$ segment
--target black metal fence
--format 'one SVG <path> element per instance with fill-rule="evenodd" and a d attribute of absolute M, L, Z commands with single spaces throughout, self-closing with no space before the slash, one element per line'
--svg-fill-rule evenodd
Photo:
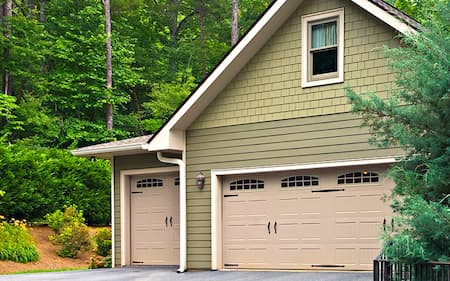
<path fill-rule="evenodd" d="M 378 258 L 374 260 L 373 280 L 376 281 L 450 281 L 450 262 L 431 262 L 412 264 L 394 263 L 382 258 Z"/>

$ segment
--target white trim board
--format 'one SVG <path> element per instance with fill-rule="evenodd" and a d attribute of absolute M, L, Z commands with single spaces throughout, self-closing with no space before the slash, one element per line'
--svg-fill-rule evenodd
<path fill-rule="evenodd" d="M 257 173 L 264 173 L 296 170 L 317 169 L 338 167 L 371 165 L 384 164 L 391 164 L 397 162 L 395 156 L 385 158 L 373 158 L 369 159 L 322 162 L 306 164 L 299 164 L 279 166 L 271 166 L 247 168 L 225 169 L 215 169 L 211 170 L 211 260 L 212 270 L 223 269 L 222 254 L 222 195 L 223 191 L 222 186 L 222 177 L 228 175 L 233 175 Z"/>
<path fill-rule="evenodd" d="M 298 164 L 278 166 L 268 166 L 254 167 L 231 169 L 215 169 L 211 170 L 211 174 L 216 176 L 221 175 L 249 174 L 256 173 L 274 172 L 283 171 L 300 170 L 311 169 L 326 168 L 337 167 L 350 166 L 367 165 L 386 164 L 393 163 L 397 162 L 397 156 L 393 156 L 386 158 L 380 158 L 360 159 L 340 161 L 320 162 L 314 163 Z"/>
<path fill-rule="evenodd" d="M 404 22 L 369 1 L 365 0 L 352 0 L 353 4 L 354 3 L 383 22 L 390 26 L 401 33 L 405 34 L 412 33 L 417 33 L 417 31 L 413 28 Z"/>
<path fill-rule="evenodd" d="M 175 166 L 173 167 L 149 168 L 142 169 L 124 170 L 120 170 L 120 222 L 121 244 L 121 266 L 131 265 L 131 247 L 130 204 L 130 177 L 135 175 L 152 174 L 179 172 L 179 168 Z"/>
<path fill-rule="evenodd" d="M 112 157 L 110 161 L 111 173 L 111 191 L 110 189 L 111 195 L 110 203 L 111 205 L 111 234 L 112 240 L 111 238 L 112 243 L 111 247 L 112 249 L 111 253 L 112 265 L 111 263 L 112 268 L 115 268 L 115 259 L 116 255 L 115 250 L 116 241 L 115 232 L 116 234 L 115 227 L 115 187 L 114 180 L 115 182 L 114 173 L 114 157 Z"/>

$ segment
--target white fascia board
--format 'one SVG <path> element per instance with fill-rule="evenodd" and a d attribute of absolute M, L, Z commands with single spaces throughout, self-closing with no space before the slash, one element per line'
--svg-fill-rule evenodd
<path fill-rule="evenodd" d="M 265 173 L 270 172 L 277 172 L 299 170 L 319 169 L 326 168 L 330 168 L 352 166 L 374 165 L 381 164 L 390 164 L 398 162 L 398 157 L 402 156 L 390 156 L 392 157 L 380 158 L 360 159 L 329 162 L 310 163 L 302 164 L 297 164 L 281 166 L 251 167 L 247 168 L 225 169 L 214 169 L 211 171 L 212 175 L 217 176 L 231 175 L 242 174 Z"/>
<path fill-rule="evenodd" d="M 410 33 L 414 34 L 418 32 L 410 26 L 381 8 L 377 6 L 369 1 L 365 0 L 352 0 L 352 2 L 359 6 L 383 22 L 395 29 L 402 34 L 406 34 Z"/>
<path fill-rule="evenodd" d="M 96 148 L 83 150 L 73 150 L 72 149 L 71 154 L 75 156 L 93 156 L 103 154 L 111 154 L 119 152 L 124 152 L 137 150 L 141 150 L 142 148 L 142 144 L 125 144 L 123 145 L 122 145 L 107 147 Z"/>
<path fill-rule="evenodd" d="M 153 139 L 148 143 L 141 145 L 142 149 L 150 151 L 183 151 L 185 146 L 184 130 L 169 130 L 169 127 L 165 126 L 159 133 L 155 135 Z"/>

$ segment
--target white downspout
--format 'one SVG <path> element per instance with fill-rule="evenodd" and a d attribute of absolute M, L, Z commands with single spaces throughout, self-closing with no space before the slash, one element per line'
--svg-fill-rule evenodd
<path fill-rule="evenodd" d="M 112 268 L 115 268 L 115 259 L 116 255 L 115 251 L 115 239 L 116 241 L 115 235 L 116 231 L 115 230 L 115 188 L 114 181 L 115 183 L 115 178 L 114 167 L 115 169 L 114 162 L 114 156 L 112 156 L 110 161 L 111 173 L 111 220 L 112 240 L 112 252 L 111 250 L 112 256 Z"/>
<path fill-rule="evenodd" d="M 185 159 L 183 151 L 183 154 L 182 159 L 168 158 L 163 156 L 161 152 L 157 152 L 157 156 L 158 160 L 164 163 L 174 164 L 179 166 L 179 172 L 180 184 L 179 189 L 180 195 L 180 208 L 179 212 L 180 222 L 180 255 L 179 257 L 180 265 L 177 272 L 181 273 L 186 271 L 186 260 L 187 242 L 186 211 L 186 168 L 183 159 Z"/>

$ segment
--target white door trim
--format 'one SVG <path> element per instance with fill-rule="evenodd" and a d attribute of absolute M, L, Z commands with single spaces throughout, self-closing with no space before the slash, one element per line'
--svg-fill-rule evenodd
<path fill-rule="evenodd" d="M 160 168 L 148 168 L 144 169 L 122 170 L 120 172 L 120 222 L 121 244 L 121 266 L 131 265 L 131 228 L 130 219 L 131 219 L 130 212 L 131 214 L 130 203 L 131 198 L 130 195 L 130 177 L 136 175 L 166 173 L 174 172 L 178 172 L 178 167 L 162 167 Z"/>
<path fill-rule="evenodd" d="M 381 164 L 389 164 L 397 162 L 397 158 L 393 156 L 388 158 L 382 158 L 364 159 L 329 162 L 322 162 L 303 164 L 299 164 L 280 166 L 268 166 L 245 168 L 223 169 L 215 169 L 211 170 L 211 254 L 212 270 L 216 270 L 223 269 L 222 256 L 222 192 L 222 182 L 223 176 L 230 175 L 248 174 L 285 171 L 326 168 L 350 166 L 372 165 Z"/>

